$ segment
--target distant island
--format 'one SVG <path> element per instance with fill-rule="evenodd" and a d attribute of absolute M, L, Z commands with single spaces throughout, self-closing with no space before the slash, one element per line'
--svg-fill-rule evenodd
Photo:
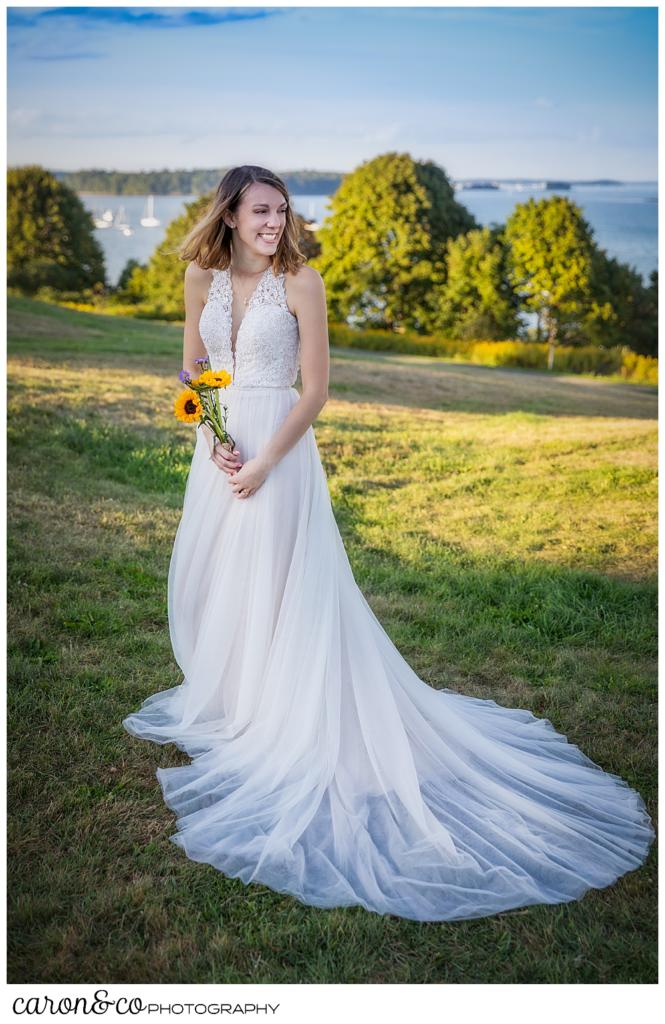
<path fill-rule="evenodd" d="M 110 171 L 99 169 L 72 171 L 50 171 L 56 178 L 78 193 L 120 195 L 201 196 L 213 191 L 229 168 L 190 170 L 167 170 L 135 172 Z M 306 195 L 330 195 L 336 191 L 344 175 L 337 172 L 305 171 L 279 172 L 291 194 Z"/>
<path fill-rule="evenodd" d="M 167 170 L 130 172 L 96 169 L 73 171 L 51 170 L 54 176 L 78 193 L 117 195 L 205 195 L 213 190 L 229 168 L 188 170 Z M 574 186 L 617 186 L 627 183 L 612 179 L 574 180 L 554 180 L 527 178 L 494 179 L 466 178 L 451 181 L 455 190 L 498 190 L 502 188 L 568 189 Z M 333 195 L 345 176 L 343 172 L 303 170 L 279 172 L 292 195 Z"/>
<path fill-rule="evenodd" d="M 454 181 L 454 185 L 457 190 L 478 190 L 482 189 L 497 190 L 504 188 L 534 188 L 567 190 L 575 186 L 618 186 L 626 183 L 619 180 L 610 179 L 580 180 L 531 179 L 521 178 L 511 178 L 509 179 L 462 179 Z"/>

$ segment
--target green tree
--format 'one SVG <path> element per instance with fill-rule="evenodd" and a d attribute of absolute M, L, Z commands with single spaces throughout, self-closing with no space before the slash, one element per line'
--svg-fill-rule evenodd
<path fill-rule="evenodd" d="M 588 341 L 605 346 L 626 345 L 639 354 L 658 356 L 657 293 L 657 271 L 652 272 L 649 286 L 645 287 L 640 274 L 630 266 L 608 255 L 605 250 L 594 247 L 592 259 L 592 274 L 591 281 L 592 301 L 583 323 L 583 330 Z"/>
<path fill-rule="evenodd" d="M 496 339 L 516 338 L 519 331 L 519 300 L 508 279 L 508 250 L 499 227 L 483 227 L 449 239 L 447 245 L 447 280 L 440 293 L 438 310 L 434 325 L 436 332 L 448 337 Z"/>
<path fill-rule="evenodd" d="M 644 290 L 643 316 L 636 321 L 636 328 L 641 322 L 644 326 L 644 337 L 634 328 L 632 336 L 631 348 L 634 342 L 636 352 L 657 357 L 658 353 L 658 270 L 653 270 L 649 277 L 649 284 Z"/>
<path fill-rule="evenodd" d="M 106 285 L 103 252 L 95 236 L 92 218 L 75 192 L 58 180 L 49 172 L 37 164 L 9 169 L 7 179 L 7 242 L 8 286 L 33 295 L 42 287 L 69 293 L 80 293 L 87 289 L 103 289 Z"/>
<path fill-rule="evenodd" d="M 131 258 L 126 261 L 116 285 L 112 290 L 112 301 L 124 304 L 128 303 L 138 305 L 142 303 L 144 299 L 143 279 L 147 266 L 135 258 Z"/>
<path fill-rule="evenodd" d="M 127 291 L 131 277 L 136 269 L 143 265 L 135 258 L 129 258 L 126 262 L 122 270 L 117 283 L 116 288 L 119 291 Z"/>
<path fill-rule="evenodd" d="M 439 289 L 446 281 L 446 245 L 449 239 L 478 226 L 470 212 L 455 200 L 453 186 L 443 170 L 432 162 L 415 161 L 409 154 L 391 152 L 365 162 L 345 177 L 330 203 L 330 214 L 317 234 L 322 253 L 312 263 L 324 278 L 332 318 L 392 329 L 408 328 L 421 332 L 430 332 L 435 321 Z"/>
<path fill-rule="evenodd" d="M 590 285 L 593 244 L 592 230 L 576 204 L 566 197 L 556 195 L 536 201 L 532 198 L 516 206 L 506 222 L 505 235 L 509 245 L 509 276 L 526 309 L 537 312 L 544 327 L 548 347 L 548 368 L 553 369 L 555 348 L 560 339 L 569 343 L 582 342 L 581 323 L 591 302 Z"/>
<path fill-rule="evenodd" d="M 186 265 L 179 257 L 178 248 L 182 240 L 198 221 L 209 206 L 212 197 L 209 193 L 186 204 L 183 212 L 168 224 L 164 238 L 153 252 L 146 265 L 139 265 L 134 269 L 125 286 L 128 291 L 138 297 L 156 313 L 171 318 L 184 319 L 183 281 Z"/>

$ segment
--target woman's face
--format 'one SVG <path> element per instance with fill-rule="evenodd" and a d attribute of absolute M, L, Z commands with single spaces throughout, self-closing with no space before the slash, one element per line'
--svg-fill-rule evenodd
<path fill-rule="evenodd" d="M 255 254 L 264 256 L 274 254 L 285 228 L 288 203 L 279 190 L 268 184 L 254 182 L 244 194 L 236 211 L 229 219 L 235 226 L 236 240 L 242 242 Z"/>

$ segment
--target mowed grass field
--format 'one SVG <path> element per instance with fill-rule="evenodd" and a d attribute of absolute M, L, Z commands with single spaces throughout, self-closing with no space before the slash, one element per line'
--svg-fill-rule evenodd
<path fill-rule="evenodd" d="M 573 904 L 530 907 L 475 921 L 421 923 L 373 914 L 359 907 L 320 910 L 189 861 L 167 838 L 176 830 L 154 774 L 157 767 L 189 763 L 182 751 L 130 738 L 120 723 L 146 696 L 182 681 L 169 644 L 166 603 L 167 570 L 193 448 L 194 428 L 176 422 L 171 405 L 180 388 L 181 327 L 84 314 L 26 300 L 9 299 L 8 440 L 9 983 L 653 983 L 657 980 L 655 848 L 644 867 Z M 357 581 L 400 651 L 427 683 L 529 709 L 547 718 L 592 758 L 639 790 L 656 816 L 657 395 L 655 389 L 593 379 L 477 367 L 434 359 L 332 350 L 330 398 L 314 425 L 337 518 Z"/>

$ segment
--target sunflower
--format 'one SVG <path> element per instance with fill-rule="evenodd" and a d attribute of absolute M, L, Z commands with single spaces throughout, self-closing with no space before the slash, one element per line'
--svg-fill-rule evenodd
<path fill-rule="evenodd" d="M 189 423 L 196 422 L 200 419 L 203 410 L 201 402 L 197 394 L 189 390 L 185 390 L 179 395 L 174 404 L 174 412 L 176 417 L 182 422 Z"/>
<path fill-rule="evenodd" d="M 196 382 L 199 385 L 203 385 L 214 388 L 226 387 L 231 381 L 231 375 L 226 371 L 218 371 L 206 370 L 201 374 Z"/>

